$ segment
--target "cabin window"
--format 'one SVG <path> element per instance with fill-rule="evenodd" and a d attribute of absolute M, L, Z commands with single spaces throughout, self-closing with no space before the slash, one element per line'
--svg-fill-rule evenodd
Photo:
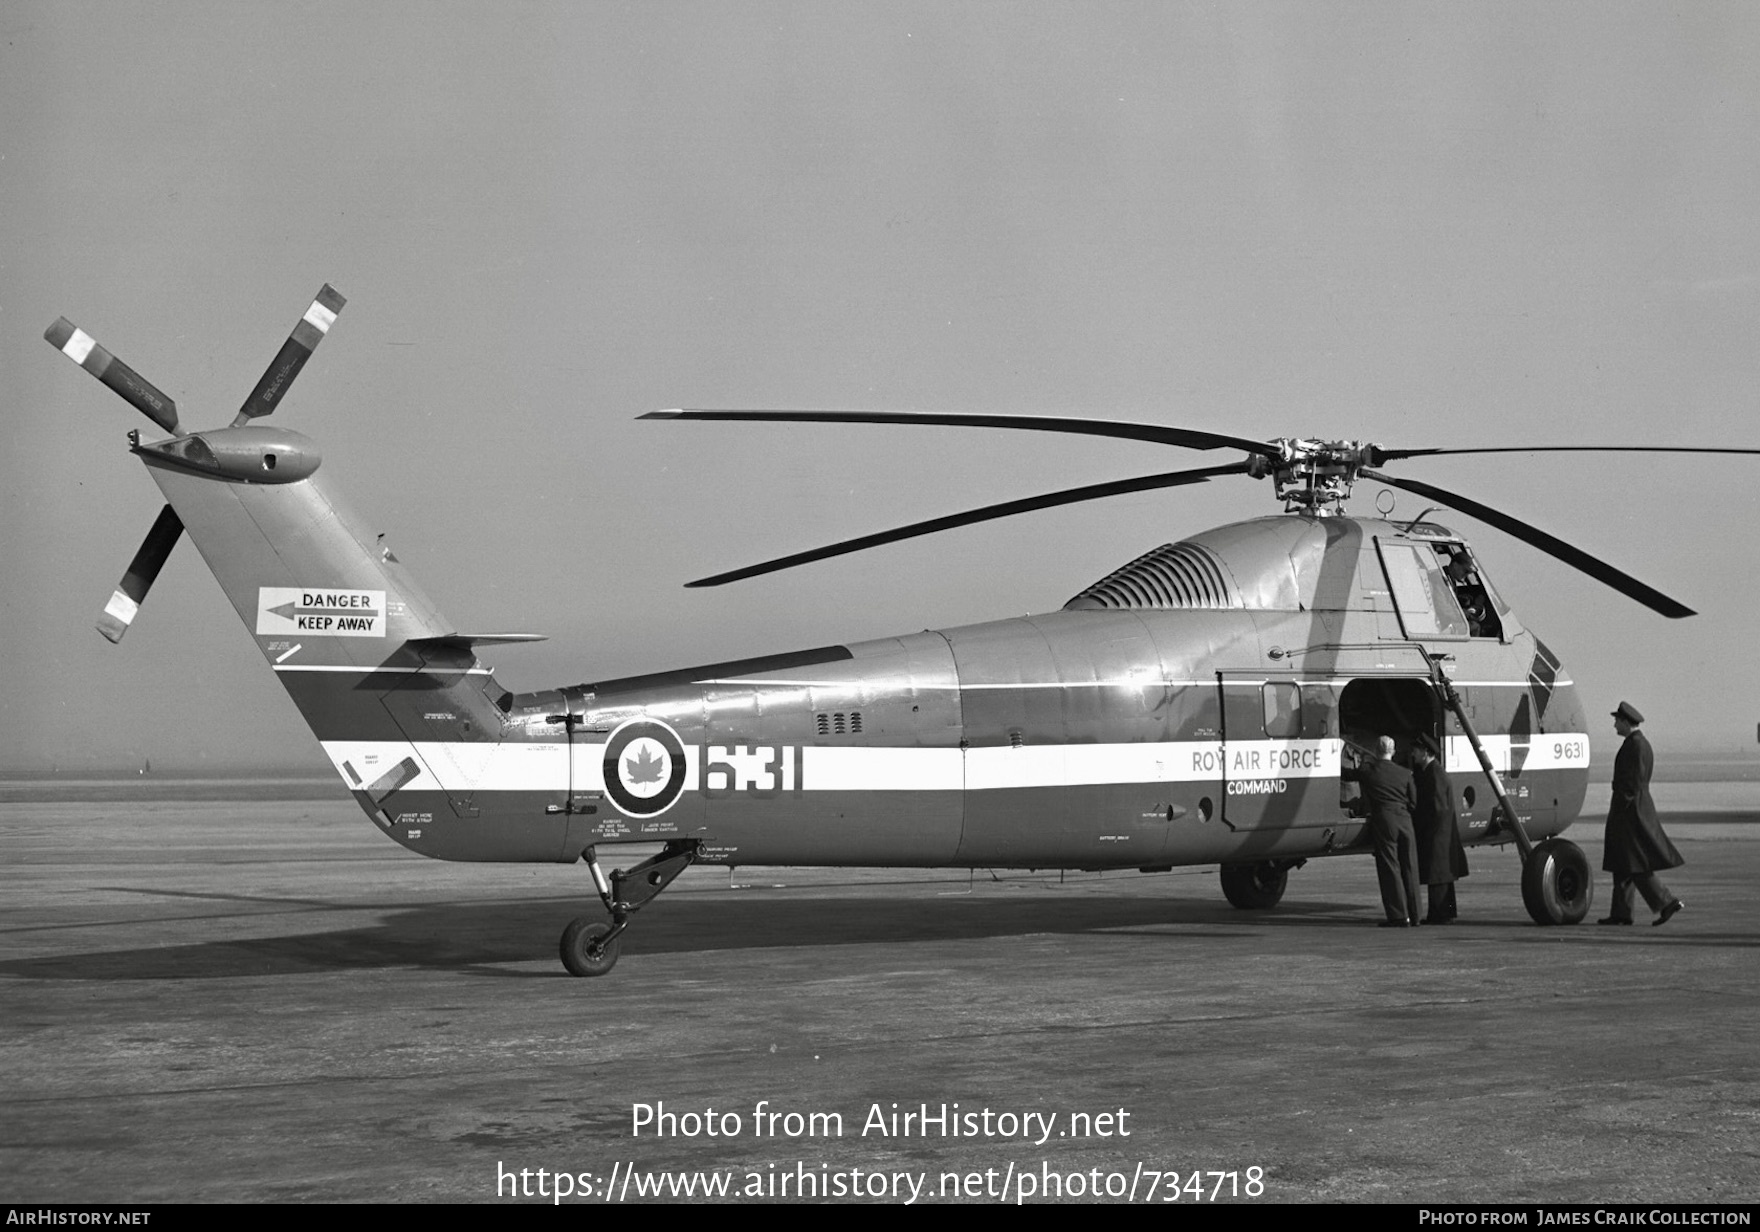
<path fill-rule="evenodd" d="M 1264 726 L 1266 735 L 1274 739 L 1295 739 L 1300 737 L 1302 729 L 1302 705 L 1299 685 L 1292 682 L 1267 682 L 1262 689 Z"/>
<path fill-rule="evenodd" d="M 1409 638 L 1438 637 L 1466 637 L 1470 635 L 1470 627 L 1438 562 L 1435 553 L 1426 546 L 1378 541 L 1380 553 L 1405 635 Z"/>

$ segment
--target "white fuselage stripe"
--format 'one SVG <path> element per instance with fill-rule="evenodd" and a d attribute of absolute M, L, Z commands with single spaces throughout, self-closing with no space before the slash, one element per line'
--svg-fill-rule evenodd
<path fill-rule="evenodd" d="M 770 788 L 780 782 L 795 791 L 957 791 L 1221 781 L 1338 778 L 1343 741 L 1329 740 L 1188 741 L 949 748 L 741 744 L 703 746 L 687 744 L 684 790 L 701 790 L 708 765 L 710 786 Z M 413 757 L 421 771 L 404 790 L 582 792 L 604 791 L 603 743 L 453 742 L 326 741 L 322 745 L 347 786 L 373 781 L 407 757 Z M 1523 771 L 1588 769 L 1590 740 L 1582 733 L 1551 733 L 1521 744 L 1502 734 L 1481 738 L 1495 770 L 1507 774 L 1519 749 Z M 1449 773 L 1480 773 L 1477 759 L 1465 737 L 1449 737 L 1446 762 Z"/>

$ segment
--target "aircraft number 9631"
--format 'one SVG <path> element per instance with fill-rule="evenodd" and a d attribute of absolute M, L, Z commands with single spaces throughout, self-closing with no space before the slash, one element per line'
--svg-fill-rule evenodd
<path fill-rule="evenodd" d="M 1580 760 L 1588 756 L 1582 741 L 1560 741 L 1554 743 L 1553 757 L 1562 762 L 1572 762 Z"/>

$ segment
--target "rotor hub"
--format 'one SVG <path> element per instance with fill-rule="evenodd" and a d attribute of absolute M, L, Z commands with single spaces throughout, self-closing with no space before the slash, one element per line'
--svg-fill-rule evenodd
<path fill-rule="evenodd" d="M 1375 463 L 1375 446 L 1355 441 L 1278 438 L 1269 443 L 1275 448 L 1275 454 L 1259 455 L 1249 473 L 1260 478 L 1270 476 L 1275 481 L 1277 498 L 1285 503 L 1285 512 L 1302 512 L 1317 516 L 1340 516 L 1363 466 Z"/>

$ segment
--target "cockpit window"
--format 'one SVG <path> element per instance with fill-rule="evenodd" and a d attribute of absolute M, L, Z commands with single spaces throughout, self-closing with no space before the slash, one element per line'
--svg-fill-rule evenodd
<path fill-rule="evenodd" d="M 1500 637 L 1503 629 L 1498 612 L 1506 611 L 1478 570 L 1463 543 L 1432 544 L 1440 567 L 1468 623 L 1470 637 Z"/>
<path fill-rule="evenodd" d="M 1378 545 L 1405 635 L 1410 638 L 1471 636 L 1473 631 L 1436 553 L 1427 545 L 1380 541 Z"/>

